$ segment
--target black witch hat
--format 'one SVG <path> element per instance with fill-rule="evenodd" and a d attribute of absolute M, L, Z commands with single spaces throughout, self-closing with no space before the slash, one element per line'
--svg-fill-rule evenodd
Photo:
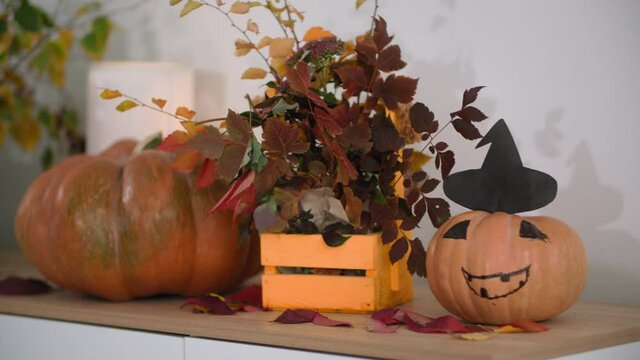
<path fill-rule="evenodd" d="M 553 201 L 557 192 L 557 181 L 549 175 L 539 171 L 524 167 L 512 136 L 504 120 L 501 119 L 495 124 L 478 144 L 476 148 L 492 143 L 480 169 L 473 169 L 451 174 L 443 183 L 444 192 L 451 200 L 469 209 L 493 212 L 501 211 L 513 214 L 541 208 Z"/>

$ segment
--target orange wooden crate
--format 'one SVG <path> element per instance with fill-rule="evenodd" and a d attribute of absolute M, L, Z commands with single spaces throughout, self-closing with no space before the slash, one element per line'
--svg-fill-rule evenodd
<path fill-rule="evenodd" d="M 391 265 L 388 258 L 389 245 L 382 245 L 380 234 L 362 235 L 354 235 L 340 247 L 330 247 L 325 244 L 321 235 L 285 234 L 262 234 L 261 239 L 261 260 L 265 270 L 262 278 L 263 296 L 263 307 L 274 309 L 309 309 L 338 312 L 370 312 L 400 304 L 412 300 L 412 279 L 406 265 L 408 254 L 395 264 Z M 339 269 L 354 269 L 365 270 L 367 276 L 342 276 L 303 274 L 279 274 L 276 267 L 297 267 Z"/>

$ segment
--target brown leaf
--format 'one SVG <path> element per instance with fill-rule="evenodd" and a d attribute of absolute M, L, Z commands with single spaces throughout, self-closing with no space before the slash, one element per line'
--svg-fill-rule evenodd
<path fill-rule="evenodd" d="M 287 70 L 286 77 L 289 82 L 289 86 L 295 91 L 304 95 L 314 102 L 317 105 L 321 107 L 326 107 L 326 104 L 324 102 L 317 94 L 310 90 L 311 82 L 311 75 L 309 66 L 304 62 L 299 62 L 295 68 L 290 68 Z"/>
<path fill-rule="evenodd" d="M 371 129 L 365 121 L 361 121 L 357 123 L 342 129 L 342 133 L 336 137 L 337 140 L 343 148 L 355 151 L 361 151 L 364 153 L 368 153 L 373 146 L 371 139 Z"/>
<path fill-rule="evenodd" d="M 223 136 L 218 129 L 212 126 L 206 126 L 204 131 L 199 132 L 192 138 L 186 140 L 189 148 L 196 150 L 205 157 L 211 159 L 218 159 L 221 155 L 227 143 L 226 139 Z M 171 135 L 177 137 L 176 141 L 184 141 L 187 135 L 175 135 Z M 164 149 L 170 146 L 170 144 L 162 145 L 166 142 L 163 141 L 161 145 Z M 179 143 L 175 145 L 179 145 Z"/>
<path fill-rule="evenodd" d="M 314 109 L 313 113 L 318 124 L 331 136 L 335 136 L 341 133 L 343 129 L 341 125 L 337 122 L 335 118 L 328 113 L 325 109 L 318 107 Z"/>
<path fill-rule="evenodd" d="M 280 158 L 276 159 L 271 158 L 257 176 L 256 179 L 256 191 L 259 197 L 270 191 L 278 180 L 282 177 L 289 174 L 291 172 L 290 167 L 286 160 Z"/>
<path fill-rule="evenodd" d="M 409 256 L 407 265 L 408 269 L 411 274 L 415 274 L 421 277 L 426 277 L 426 253 L 422 243 L 419 238 L 415 238 L 411 243 L 411 251 Z"/>
<path fill-rule="evenodd" d="M 253 48 L 253 44 L 252 44 L 246 40 L 242 39 L 237 39 L 235 42 L 235 50 L 234 55 L 240 57 L 245 55 L 249 53 Z"/>
<path fill-rule="evenodd" d="M 445 200 L 441 198 L 426 198 L 427 204 L 427 211 L 430 219 L 434 227 L 438 228 L 451 217 L 450 211 L 450 207 L 449 203 Z"/>
<path fill-rule="evenodd" d="M 488 118 L 487 117 L 482 111 L 481 111 L 475 107 L 471 106 L 466 106 L 468 107 L 463 108 L 458 114 L 461 118 L 467 121 L 474 122 L 480 122 Z"/>
<path fill-rule="evenodd" d="M 265 123 L 264 127 L 262 147 L 265 153 L 273 157 L 279 158 L 283 158 L 290 154 L 304 154 L 309 148 L 309 144 L 304 138 L 304 134 L 301 128 L 287 122 L 281 118 L 277 117 L 268 119 Z"/>
<path fill-rule="evenodd" d="M 230 136 L 235 140 L 246 147 L 252 136 L 252 128 L 247 118 L 236 114 L 236 113 L 229 109 L 226 120 L 227 131 Z"/>
<path fill-rule="evenodd" d="M 452 121 L 452 123 L 456 131 L 463 136 L 466 140 L 474 140 L 482 137 L 482 136 L 476 127 L 472 123 L 461 118 L 457 118 Z"/>
<path fill-rule="evenodd" d="M 159 107 L 161 109 L 163 109 L 167 101 L 164 99 L 156 98 L 152 98 L 152 103 Z"/>
<path fill-rule="evenodd" d="M 232 180 L 237 174 L 243 161 L 247 145 L 230 144 L 232 145 L 226 146 L 217 162 L 216 177 L 223 180 L 228 181 Z"/>
<path fill-rule="evenodd" d="M 361 215 L 364 205 L 361 199 L 354 195 L 352 188 L 348 187 L 344 187 L 344 197 L 346 205 L 346 212 L 350 223 L 357 227 L 360 225 L 360 221 Z"/>
<path fill-rule="evenodd" d="M 426 180 L 423 184 L 420 190 L 422 193 L 426 194 L 432 192 L 437 187 L 440 182 L 441 181 L 435 178 L 431 178 L 431 179 Z"/>
<path fill-rule="evenodd" d="M 386 48 L 378 54 L 377 65 L 378 69 L 384 72 L 388 72 L 400 70 L 406 66 L 405 62 L 401 60 L 401 51 L 399 45 L 393 45 Z"/>
<path fill-rule="evenodd" d="M 346 98 L 358 95 L 362 91 L 366 91 L 368 88 L 368 84 L 369 82 L 363 68 L 359 66 L 349 66 L 347 67 L 342 67 L 336 70 L 336 72 L 339 76 L 342 82 L 345 89 L 344 97 Z"/>
<path fill-rule="evenodd" d="M 409 249 L 409 246 L 407 238 L 403 236 L 394 242 L 389 252 L 389 259 L 392 265 L 398 261 L 403 258 Z"/>
<path fill-rule="evenodd" d="M 446 150 L 448 151 L 438 153 L 436 156 L 436 168 L 440 168 L 443 180 L 450 174 L 452 169 L 455 164 L 455 156 L 452 150 Z"/>
<path fill-rule="evenodd" d="M 368 36 L 357 39 L 355 50 L 359 56 L 359 62 L 363 62 L 368 65 L 375 66 L 377 60 L 377 56 L 378 50 L 372 38 Z"/>
<path fill-rule="evenodd" d="M 374 31 L 372 36 L 373 40 L 376 45 L 378 50 L 382 50 L 390 43 L 394 36 L 389 36 L 387 32 L 387 22 L 381 17 L 376 18 L 378 19 L 374 19 L 375 23 Z"/>
<path fill-rule="evenodd" d="M 427 133 L 431 134 L 436 132 L 438 128 L 438 124 L 435 120 L 435 116 L 433 112 L 421 102 L 416 102 L 412 107 L 410 111 L 410 119 L 412 126 L 414 130 L 420 133 Z"/>
<path fill-rule="evenodd" d="M 372 121 L 372 132 L 373 146 L 376 151 L 381 152 L 396 151 L 400 149 L 403 145 L 402 139 L 401 139 L 397 130 L 389 118 L 380 113 L 375 115 Z"/>
<path fill-rule="evenodd" d="M 463 108 L 472 103 L 476 101 L 479 91 L 485 86 L 478 86 L 464 91 L 463 98 L 462 106 Z"/>
<path fill-rule="evenodd" d="M 47 293 L 52 290 L 51 286 L 41 280 L 33 278 L 25 278 L 14 276 L 8 276 L 0 280 L 0 295 L 34 295 Z"/>
<path fill-rule="evenodd" d="M 393 110 L 397 108 L 399 103 L 408 103 L 412 101 L 417 87 L 418 80 L 403 76 L 398 76 L 394 74 L 390 74 L 385 80 L 379 79 L 377 80 L 373 91 L 374 95 L 381 97 L 388 108 Z"/>

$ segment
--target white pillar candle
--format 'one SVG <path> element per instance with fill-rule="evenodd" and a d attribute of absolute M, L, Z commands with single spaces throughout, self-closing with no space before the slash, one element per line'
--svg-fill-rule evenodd
<path fill-rule="evenodd" d="M 173 114 L 178 106 L 186 106 L 192 109 L 194 101 L 194 73 L 191 69 L 176 63 L 148 62 L 96 62 L 91 65 L 87 82 L 87 152 L 91 154 L 99 153 L 114 142 L 123 138 L 130 138 L 141 140 L 156 132 L 161 131 L 165 135 L 180 127 L 179 121 L 169 116 L 147 108 L 139 107 L 123 112 L 116 111 L 116 106 L 125 99 L 123 97 L 111 100 L 104 100 L 100 98 L 101 88 L 116 89 L 145 103 L 156 107 L 152 103 L 152 98 L 159 98 L 166 99 L 167 103 L 164 109 Z"/>

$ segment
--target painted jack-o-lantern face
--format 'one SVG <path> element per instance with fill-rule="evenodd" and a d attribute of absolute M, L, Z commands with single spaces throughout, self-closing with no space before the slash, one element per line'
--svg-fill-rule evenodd
<path fill-rule="evenodd" d="M 430 242 L 427 252 L 427 271 L 430 287 L 437 300 L 449 311 L 467 320 L 480 323 L 504 324 L 523 319 L 540 320 L 551 318 L 563 311 L 576 301 L 582 290 L 586 279 L 586 259 L 582 244 L 577 234 L 561 221 L 548 217 L 523 217 L 502 212 L 490 213 L 483 211 L 470 211 L 453 217 L 439 229 Z"/>

